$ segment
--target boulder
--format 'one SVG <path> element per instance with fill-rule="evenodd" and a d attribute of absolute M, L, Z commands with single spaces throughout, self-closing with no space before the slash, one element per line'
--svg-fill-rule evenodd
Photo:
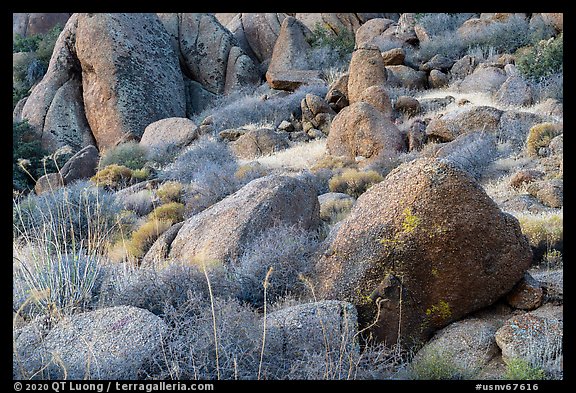
<path fill-rule="evenodd" d="M 71 13 L 13 13 L 13 36 L 19 35 L 21 36 L 28 37 L 40 34 L 44 34 L 48 32 L 57 25 L 64 26 L 71 15 Z"/>
<path fill-rule="evenodd" d="M 42 79 L 32 90 L 22 109 L 21 118 L 27 120 L 30 125 L 36 132 L 41 140 L 44 128 L 45 120 L 47 113 L 54 98 L 59 89 L 71 79 L 80 75 L 80 65 L 76 56 L 76 32 L 79 14 L 73 14 L 64 27 L 55 44 L 51 58 L 46 73 Z M 47 148 L 50 146 L 43 146 Z"/>
<path fill-rule="evenodd" d="M 506 295 L 506 300 L 509 305 L 517 309 L 528 310 L 532 310 L 540 307 L 543 301 L 543 290 L 539 282 L 532 277 L 529 272 L 525 272 L 524 277 L 516 285 L 511 292 Z"/>
<path fill-rule="evenodd" d="M 238 13 L 227 23 L 220 22 L 230 30 L 238 43 L 245 53 L 250 55 L 259 63 L 269 60 L 272 56 L 274 45 L 279 35 L 282 22 L 287 16 L 285 13 Z"/>
<path fill-rule="evenodd" d="M 563 13 L 541 13 L 541 16 L 544 22 L 550 25 L 559 32 L 563 32 Z"/>
<path fill-rule="evenodd" d="M 429 72 L 433 70 L 437 70 L 445 73 L 449 71 L 453 66 L 456 62 L 449 58 L 440 54 L 435 55 L 429 60 L 420 66 L 419 69 L 422 71 Z"/>
<path fill-rule="evenodd" d="M 287 148 L 289 144 L 286 133 L 279 133 L 267 128 L 261 128 L 263 129 L 250 130 L 238 137 L 238 139 L 230 143 L 230 146 L 235 155 L 243 159 L 253 159 L 262 156 L 269 155 L 273 153 Z"/>
<path fill-rule="evenodd" d="M 406 150 L 405 142 L 400 131 L 383 112 L 368 103 L 360 101 L 345 108 L 334 117 L 327 140 L 326 147 L 329 154 L 337 156 L 345 156 L 351 159 L 358 157 L 363 157 L 362 166 L 372 163 Z"/>
<path fill-rule="evenodd" d="M 186 117 L 191 118 L 195 115 L 201 113 L 211 105 L 218 96 L 205 88 L 200 83 L 188 78 L 186 75 L 183 75 L 186 101 Z"/>
<path fill-rule="evenodd" d="M 390 345 L 398 342 L 408 346 L 428 339 L 433 332 L 470 313 L 492 304 L 513 288 L 530 265 L 532 252 L 517 220 L 512 216 L 501 211 L 480 186 L 467 174 L 449 164 L 436 159 L 422 158 L 400 165 L 389 173 L 383 182 L 376 184 L 359 197 L 350 214 L 329 235 L 323 244 L 322 253 L 316 265 L 318 294 L 322 299 L 337 299 L 353 303 L 358 308 L 360 328 L 367 327 L 376 339 Z"/>
<path fill-rule="evenodd" d="M 464 78 L 458 87 L 459 91 L 463 93 L 486 93 L 490 94 L 494 93 L 503 85 L 507 78 L 505 71 L 501 68 L 482 64 L 475 68 L 473 72 L 469 75 L 464 77 Z"/>
<path fill-rule="evenodd" d="M 287 360 L 298 359 L 307 354 L 327 354 L 348 357 L 354 354 L 359 354 L 360 349 L 357 334 L 357 315 L 355 307 L 351 303 L 331 300 L 302 304 L 281 309 L 266 315 L 266 334 L 265 353 L 272 356 Z"/>
<path fill-rule="evenodd" d="M 533 196 L 539 201 L 546 206 L 554 208 L 561 208 L 563 205 L 563 179 L 552 179 L 550 180 L 544 180 L 532 182 L 527 188 L 528 193 Z"/>
<path fill-rule="evenodd" d="M 452 79 L 459 80 L 463 79 L 469 75 L 472 74 L 475 69 L 479 63 L 479 60 L 475 57 L 469 55 L 465 55 L 454 63 L 450 71 Z"/>
<path fill-rule="evenodd" d="M 530 106 L 533 101 L 532 91 L 530 86 L 521 76 L 509 76 L 506 80 L 496 92 L 495 97 L 496 101 L 504 105 L 515 106 Z"/>
<path fill-rule="evenodd" d="M 373 17 L 376 15 L 371 15 L 352 13 L 296 13 L 295 18 L 312 31 L 319 25 L 333 34 L 338 35 L 346 33 L 355 33 L 361 25 L 362 23 L 366 22 L 366 17 Z"/>
<path fill-rule="evenodd" d="M 266 75 L 266 79 L 271 88 L 293 91 L 301 85 L 309 83 L 320 83 L 321 72 L 313 69 L 307 58 L 307 54 L 312 50 L 311 46 L 307 40 L 311 35 L 311 31 L 296 18 L 288 16 L 282 22 L 279 34 L 274 47 Z"/>
<path fill-rule="evenodd" d="M 386 85 L 387 73 L 384 61 L 378 49 L 357 49 L 353 52 L 349 67 L 348 87 L 348 101 L 352 104 L 358 102 L 359 96 L 369 87 L 375 85 Z"/>
<path fill-rule="evenodd" d="M 358 102 L 365 102 L 371 105 L 375 108 L 382 112 L 386 117 L 386 118 L 391 119 L 393 114 L 393 109 L 392 105 L 387 89 L 384 85 L 373 85 L 364 90 L 358 97 Z"/>
<path fill-rule="evenodd" d="M 507 363 L 514 359 L 521 359 L 530 363 L 537 362 L 539 367 L 551 374 L 557 374 L 562 371 L 563 345 L 563 306 L 546 305 L 534 311 L 512 317 L 495 333 L 496 341 L 502 352 L 502 358 Z"/>
<path fill-rule="evenodd" d="M 56 91 L 46 115 L 43 128 L 42 139 L 42 145 L 49 151 L 53 151 L 64 146 L 69 146 L 75 153 L 87 146 L 96 144 L 95 140 L 88 122 L 84 109 L 82 93 L 82 82 L 77 78 L 72 78 L 66 82 Z"/>
<path fill-rule="evenodd" d="M 394 48 L 387 51 L 381 53 L 384 61 L 385 66 L 399 65 L 403 65 L 405 58 L 406 54 L 404 48 Z"/>
<path fill-rule="evenodd" d="M 428 138 L 436 139 L 441 142 L 448 142 L 453 140 L 458 136 L 465 133 L 482 131 L 496 133 L 498 129 L 502 111 L 493 107 L 485 106 L 463 106 L 455 109 L 445 114 L 440 118 L 432 119 L 428 125 L 426 132 Z"/>
<path fill-rule="evenodd" d="M 146 310 L 130 306 L 118 306 L 67 316 L 60 321 L 41 339 L 30 340 L 30 335 L 19 336 L 15 343 L 15 352 L 28 355 L 24 358 L 16 357 L 19 368 L 29 375 L 38 372 L 47 379 L 70 379 L 74 380 L 91 379 L 129 380 L 138 379 L 138 370 L 160 350 L 162 338 L 167 330 L 166 324 L 157 316 Z"/>
<path fill-rule="evenodd" d="M 91 14 L 78 14 L 78 25 L 76 31 L 75 49 L 82 71 L 82 83 L 85 112 L 99 149 L 104 150 L 120 142 L 132 139 L 140 139 L 147 125 L 160 119 L 185 116 L 185 92 L 177 55 L 172 48 L 169 34 L 155 14 L 132 13 L 128 14 L 114 13 L 95 13 Z M 96 46 L 99 50 L 93 51 Z"/>
<path fill-rule="evenodd" d="M 51 192 L 55 190 L 64 186 L 64 182 L 60 173 L 48 173 L 38 178 L 34 186 L 34 190 L 37 195 L 42 194 L 46 192 Z"/>
<path fill-rule="evenodd" d="M 259 236 L 264 230 L 281 224 L 298 225 L 306 229 L 314 230 L 319 224 L 319 205 L 315 187 L 305 179 L 276 175 L 270 175 L 252 181 L 235 193 L 186 220 L 171 245 L 168 257 L 186 263 L 197 265 L 203 264 L 207 265 L 229 263 L 240 257 L 244 247 Z"/>
<path fill-rule="evenodd" d="M 421 90 L 427 88 L 427 76 L 425 72 L 416 70 L 406 65 L 395 65 L 393 66 L 386 66 L 387 80 L 387 84 L 391 86 L 408 88 L 410 89 Z"/>
<path fill-rule="evenodd" d="M 145 129 L 141 139 L 140 144 L 149 148 L 153 148 L 171 145 L 178 147 L 183 147 L 189 144 L 198 137 L 198 126 L 189 119 L 180 117 L 173 117 L 156 121 L 148 125 Z"/>
<path fill-rule="evenodd" d="M 392 34 L 391 28 L 397 24 L 393 20 L 385 18 L 375 18 L 368 21 L 356 30 L 355 39 L 355 44 L 356 48 L 378 47 L 381 51 L 385 51 L 389 49 L 390 41 L 391 43 L 390 37 Z M 398 48 L 402 47 L 401 43 L 398 43 Z"/>
<path fill-rule="evenodd" d="M 434 69 L 432 70 L 431 70 L 428 76 L 428 85 L 432 88 L 439 88 L 447 86 L 449 83 L 449 79 L 448 75 L 438 70 Z"/>
<path fill-rule="evenodd" d="M 301 100 L 302 120 L 302 126 L 304 131 L 308 131 L 309 129 L 314 128 L 321 130 L 326 136 L 329 132 L 331 122 L 336 113 L 325 100 L 320 97 L 313 94 L 306 94 L 305 98 Z"/>
<path fill-rule="evenodd" d="M 409 116 L 413 116 L 420 113 L 421 109 L 420 102 L 416 99 L 412 97 L 402 95 L 397 98 L 394 104 L 394 108 L 397 112 L 405 114 Z"/>
<path fill-rule="evenodd" d="M 466 41 L 473 41 L 475 37 L 484 35 L 487 28 L 497 23 L 495 20 L 486 18 L 470 18 L 463 23 L 456 31 L 456 35 L 455 39 L 458 39 Z"/>
<path fill-rule="evenodd" d="M 494 336 L 500 325 L 495 320 L 470 317 L 453 323 L 438 331 L 434 335 L 415 355 L 411 363 L 412 367 L 424 367 L 429 359 L 441 358 L 443 362 L 456 365 L 459 369 L 460 377 L 467 379 L 473 378 L 493 359 L 498 356 L 499 352 Z"/>
<path fill-rule="evenodd" d="M 96 174 L 100 156 L 97 148 L 93 145 L 89 145 L 84 148 L 73 155 L 63 166 L 60 171 L 64 184 L 69 184 L 77 180 L 84 179 L 88 179 L 92 177 Z"/>
<path fill-rule="evenodd" d="M 181 62 L 187 73 L 192 79 L 198 82 L 207 90 L 215 94 L 228 93 L 238 87 L 251 85 L 260 81 L 260 73 L 252 60 L 238 47 L 235 39 L 231 32 L 219 23 L 214 15 L 203 13 L 183 13 L 181 14 L 163 14 L 161 19 L 166 27 L 175 16 L 177 20 L 176 26 Z"/>

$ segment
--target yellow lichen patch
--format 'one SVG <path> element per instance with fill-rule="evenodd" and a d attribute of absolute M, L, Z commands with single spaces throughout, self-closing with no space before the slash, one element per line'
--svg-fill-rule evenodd
<path fill-rule="evenodd" d="M 438 271 L 436 268 L 432 268 L 431 273 L 434 277 L 438 277 L 439 276 L 439 272 Z"/>
<path fill-rule="evenodd" d="M 419 224 L 420 222 L 420 218 L 412 214 L 411 209 L 409 208 L 405 208 L 403 212 L 404 216 L 404 219 L 402 225 L 404 233 L 410 233 L 414 231 Z"/>
<path fill-rule="evenodd" d="M 430 317 L 436 317 L 436 316 L 442 319 L 447 319 L 451 317 L 452 313 L 449 304 L 443 300 L 441 300 L 438 302 L 439 303 L 434 305 L 430 308 L 426 310 L 426 315 Z"/>

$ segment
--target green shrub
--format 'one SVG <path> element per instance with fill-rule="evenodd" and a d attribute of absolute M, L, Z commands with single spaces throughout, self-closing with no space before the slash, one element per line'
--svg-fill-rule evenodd
<path fill-rule="evenodd" d="M 539 149 L 543 147 L 547 147 L 552 139 L 557 136 L 562 132 L 560 127 L 558 125 L 551 123 L 541 123 L 535 125 L 530 128 L 526 143 L 526 148 L 528 156 L 538 156 Z"/>
<path fill-rule="evenodd" d="M 514 358 L 507 363 L 506 372 L 503 379 L 512 380 L 541 380 L 545 379 L 545 373 L 543 369 L 532 366 L 529 362 L 523 359 L 519 358 Z"/>
<path fill-rule="evenodd" d="M 164 204 L 172 202 L 183 202 L 185 192 L 185 188 L 180 182 L 176 181 L 166 181 L 158 187 L 156 191 L 156 195 L 160 200 Z"/>
<path fill-rule="evenodd" d="M 126 244 L 126 250 L 129 255 L 136 258 L 142 258 L 159 236 L 171 227 L 172 223 L 170 221 L 166 221 L 151 219 L 143 224 L 136 230 L 132 234 L 130 239 Z"/>
<path fill-rule="evenodd" d="M 459 380 L 472 378 L 475 370 L 470 370 L 456 363 L 453 356 L 449 351 L 444 349 L 435 348 L 429 350 L 422 356 L 411 363 L 409 370 L 412 379 L 423 380 Z"/>
<path fill-rule="evenodd" d="M 111 164 L 99 170 L 90 180 L 98 186 L 105 187 L 111 190 L 115 191 L 123 188 L 129 185 L 132 179 L 133 171 L 125 166 L 113 164 Z"/>
<path fill-rule="evenodd" d="M 522 48 L 516 52 L 516 65 L 521 74 L 528 79 L 538 80 L 563 71 L 563 33 L 558 36 L 546 40 L 542 40 L 532 47 Z"/>
<path fill-rule="evenodd" d="M 168 221 L 172 224 L 179 222 L 183 220 L 184 208 L 184 204 L 177 202 L 169 202 L 158 207 L 153 210 L 149 215 L 149 219 L 152 220 Z"/>
<path fill-rule="evenodd" d="M 343 29 L 336 34 L 332 30 L 329 26 L 324 26 L 317 22 L 312 31 L 312 35 L 308 40 L 312 47 L 327 47 L 341 55 L 349 54 L 353 52 L 355 45 L 355 37 L 354 33 L 346 29 Z"/>
<path fill-rule="evenodd" d="M 39 138 L 26 121 L 21 122 L 13 122 L 13 137 L 12 141 L 13 157 L 13 189 L 21 191 L 29 190 L 33 188 L 37 179 L 48 173 L 53 173 L 63 166 L 66 161 L 72 155 L 67 150 L 62 149 L 52 153 L 46 150 L 42 147 Z"/>
<path fill-rule="evenodd" d="M 133 170 L 137 170 L 143 168 L 147 161 L 147 149 L 137 142 L 130 141 L 125 143 L 120 144 L 105 151 L 102 155 L 99 165 L 100 169 L 113 164 L 124 166 Z"/>
<path fill-rule="evenodd" d="M 355 169 L 348 169 L 343 172 L 332 177 L 329 181 L 329 188 L 331 192 L 338 192 L 345 193 L 354 197 L 357 198 L 373 185 L 380 182 L 384 179 L 377 171 L 359 171 Z"/>

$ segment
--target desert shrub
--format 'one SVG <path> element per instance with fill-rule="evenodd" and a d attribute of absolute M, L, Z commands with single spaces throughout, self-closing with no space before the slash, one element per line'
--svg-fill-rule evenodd
<path fill-rule="evenodd" d="M 507 53 L 513 53 L 520 47 L 528 45 L 536 39 L 547 37 L 549 30 L 544 30 L 539 26 L 531 27 L 529 22 L 525 17 L 518 15 L 513 15 L 503 21 L 499 21 L 486 26 L 478 32 L 454 40 L 454 28 L 458 27 L 458 22 L 462 23 L 467 19 L 466 14 L 459 14 L 463 16 L 448 17 L 444 16 L 433 16 L 421 18 L 435 34 L 428 40 L 421 42 L 416 56 L 422 61 L 426 61 L 436 54 L 441 54 L 454 60 L 461 58 L 468 50 L 479 50 L 484 54 L 490 51 L 494 54 Z M 445 27 L 441 24 L 445 22 Z"/>
<path fill-rule="evenodd" d="M 456 380 L 469 379 L 473 378 L 474 374 L 477 370 L 469 369 L 455 361 L 453 356 L 448 349 L 435 348 L 435 349 L 427 351 L 424 355 L 412 361 L 409 367 L 409 372 L 411 379 L 422 380 Z"/>
<path fill-rule="evenodd" d="M 335 223 L 341 220 L 347 216 L 353 206 L 354 202 L 349 199 L 335 199 L 322 204 L 320 211 L 320 218 L 324 221 L 331 223 Z"/>
<path fill-rule="evenodd" d="M 523 234 L 527 237 L 534 254 L 533 259 L 535 263 L 547 262 L 563 250 L 563 216 L 562 212 L 541 213 L 537 214 L 525 212 L 514 212 L 514 216 L 518 219 Z"/>
<path fill-rule="evenodd" d="M 217 297 L 213 297 L 213 314 L 210 301 L 202 294 L 189 292 L 189 299 L 177 308 L 166 307 L 164 313 L 166 321 L 170 328 L 163 338 L 163 344 L 151 367 L 151 373 L 161 379 L 184 380 L 247 379 L 256 379 L 258 374 L 259 357 L 262 335 L 262 330 L 259 325 L 260 317 L 255 311 L 233 299 Z"/>
<path fill-rule="evenodd" d="M 327 92 L 327 86 L 321 85 L 304 85 L 293 92 L 288 94 L 280 93 L 263 100 L 260 94 L 244 90 L 240 90 L 221 97 L 215 100 L 211 106 L 192 118 L 196 124 L 200 124 L 206 116 L 211 115 L 213 119 L 214 135 L 225 129 L 240 128 L 248 124 L 268 123 L 276 125 L 292 117 L 301 119 L 301 109 L 300 104 L 305 95 L 309 93 L 324 97 Z"/>
<path fill-rule="evenodd" d="M 329 188 L 331 192 L 339 192 L 348 194 L 356 198 L 358 197 L 366 191 L 373 185 L 385 179 L 375 171 L 361 171 L 354 169 L 348 169 L 332 177 L 329 182 Z"/>
<path fill-rule="evenodd" d="M 468 173 L 476 179 L 480 179 L 486 168 L 496 159 L 498 154 L 496 137 L 490 133 L 486 132 L 476 132 L 465 135 L 459 139 L 453 141 L 448 144 L 446 148 L 450 148 L 449 152 L 440 159 L 445 162 L 449 162 L 458 168 Z"/>
<path fill-rule="evenodd" d="M 176 181 L 186 184 L 186 192 L 184 198 L 186 206 L 186 217 L 201 211 L 236 191 L 244 184 L 234 176 L 238 170 L 238 163 L 227 145 L 210 137 L 203 137 L 196 143 L 181 153 L 173 163 L 162 170 L 158 175 L 160 179 Z"/>
<path fill-rule="evenodd" d="M 329 27 L 325 27 L 321 24 L 317 22 L 312 31 L 312 35 L 308 39 L 312 49 L 308 55 L 308 62 L 313 69 L 318 69 L 325 70 L 332 67 L 342 68 L 350 62 L 355 45 L 355 34 L 347 29 L 343 29 L 336 34 Z"/>
<path fill-rule="evenodd" d="M 527 361 L 518 357 L 513 359 L 509 360 L 506 366 L 506 371 L 504 375 L 504 379 L 511 380 L 540 380 L 545 379 L 545 372 L 540 368 L 534 367 Z"/>
<path fill-rule="evenodd" d="M 156 191 L 156 195 L 160 200 L 161 203 L 182 202 L 185 193 L 185 189 L 182 183 L 175 181 L 166 181 L 160 185 Z"/>
<path fill-rule="evenodd" d="M 143 216 L 149 214 L 154 208 L 154 196 L 152 190 L 145 189 L 128 195 L 124 196 L 121 201 L 123 205 L 124 209 L 132 211 L 139 216 Z"/>
<path fill-rule="evenodd" d="M 170 203 L 163 204 L 154 209 L 149 215 L 149 219 L 154 220 L 167 221 L 173 224 L 179 222 L 183 220 L 184 208 L 184 204 L 177 202 L 168 202 Z"/>
<path fill-rule="evenodd" d="M 529 156 L 538 156 L 539 149 L 544 147 L 548 147 L 551 140 L 556 136 L 560 134 L 562 130 L 556 125 L 552 123 L 542 123 L 534 125 L 530 128 L 527 139 L 526 144 L 526 151 Z"/>
<path fill-rule="evenodd" d="M 528 79 L 537 80 L 544 78 L 563 71 L 563 33 L 558 36 L 545 40 L 539 42 L 533 46 L 528 48 L 522 48 L 516 52 L 516 65 L 521 74 Z"/>
<path fill-rule="evenodd" d="M 170 228 L 172 224 L 170 221 L 158 220 L 152 218 L 144 223 L 133 232 L 129 240 L 126 244 L 126 250 L 129 256 L 136 258 L 142 258 L 145 254 L 160 235 Z"/>
<path fill-rule="evenodd" d="M 459 28 L 465 21 L 475 16 L 474 14 L 468 13 L 420 13 L 415 15 L 415 20 L 424 28 L 431 38 L 442 35 L 449 32 L 453 32 Z"/>
<path fill-rule="evenodd" d="M 310 169 L 313 172 L 317 172 L 326 169 L 331 170 L 335 170 L 349 168 L 357 168 L 356 162 L 352 159 L 348 158 L 344 156 L 337 156 L 326 154 L 320 158 Z"/>
<path fill-rule="evenodd" d="M 533 92 L 534 102 L 542 102 L 549 98 L 563 100 L 563 72 L 559 72 L 546 77 L 542 78 L 536 81 L 530 81 L 531 88 Z"/>
<path fill-rule="evenodd" d="M 237 163 L 233 154 L 226 144 L 218 141 L 211 137 L 203 136 L 195 143 L 181 153 L 172 164 L 163 169 L 158 176 L 161 180 L 170 180 L 180 182 L 184 184 L 196 181 L 200 178 L 208 165 L 212 166 L 214 174 L 217 172 L 228 173 L 230 172 L 235 173 L 237 169 Z"/>
<path fill-rule="evenodd" d="M 124 188 L 130 184 L 132 180 L 133 171 L 125 166 L 115 164 L 111 164 L 100 169 L 90 180 L 98 186 L 113 190 L 118 190 Z"/>
<path fill-rule="evenodd" d="M 270 268 L 272 270 L 269 276 L 267 291 L 267 297 L 271 303 L 289 294 L 300 295 L 306 291 L 305 283 L 298 277 L 310 273 L 312 266 L 310 258 L 319 243 L 314 234 L 296 226 L 283 225 L 265 230 L 257 239 L 247 246 L 239 260 L 234 263 L 234 275 L 238 281 L 240 286 L 238 297 L 242 300 L 258 307 L 263 306 L 264 298 L 264 288 L 263 283 Z"/>
<path fill-rule="evenodd" d="M 112 194 L 85 181 L 78 181 L 70 185 L 38 196 L 31 194 L 13 205 L 13 230 L 15 238 L 20 237 L 31 243 L 38 241 L 51 250 L 88 250 L 90 254 L 101 250 L 118 227 L 121 207 L 115 200 Z"/>
<path fill-rule="evenodd" d="M 99 165 L 100 169 L 113 164 L 124 166 L 133 170 L 137 170 L 143 168 L 147 161 L 147 148 L 136 142 L 131 141 L 131 142 L 122 143 L 105 151 L 102 155 Z"/>

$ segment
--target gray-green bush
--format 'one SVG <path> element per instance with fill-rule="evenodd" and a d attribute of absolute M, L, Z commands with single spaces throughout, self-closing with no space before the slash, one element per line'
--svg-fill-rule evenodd
<path fill-rule="evenodd" d="M 313 265 L 311 258 L 318 245 L 318 240 L 314 234 L 296 226 L 283 225 L 271 228 L 265 231 L 245 249 L 243 255 L 233 265 L 234 276 L 239 283 L 239 298 L 257 307 L 264 306 L 264 290 L 263 283 L 270 268 L 272 269 L 268 282 L 267 293 L 267 298 L 273 302 L 289 294 L 296 296 L 302 295 L 307 292 L 306 284 L 300 279 L 300 275 L 306 275 L 310 273 Z"/>

